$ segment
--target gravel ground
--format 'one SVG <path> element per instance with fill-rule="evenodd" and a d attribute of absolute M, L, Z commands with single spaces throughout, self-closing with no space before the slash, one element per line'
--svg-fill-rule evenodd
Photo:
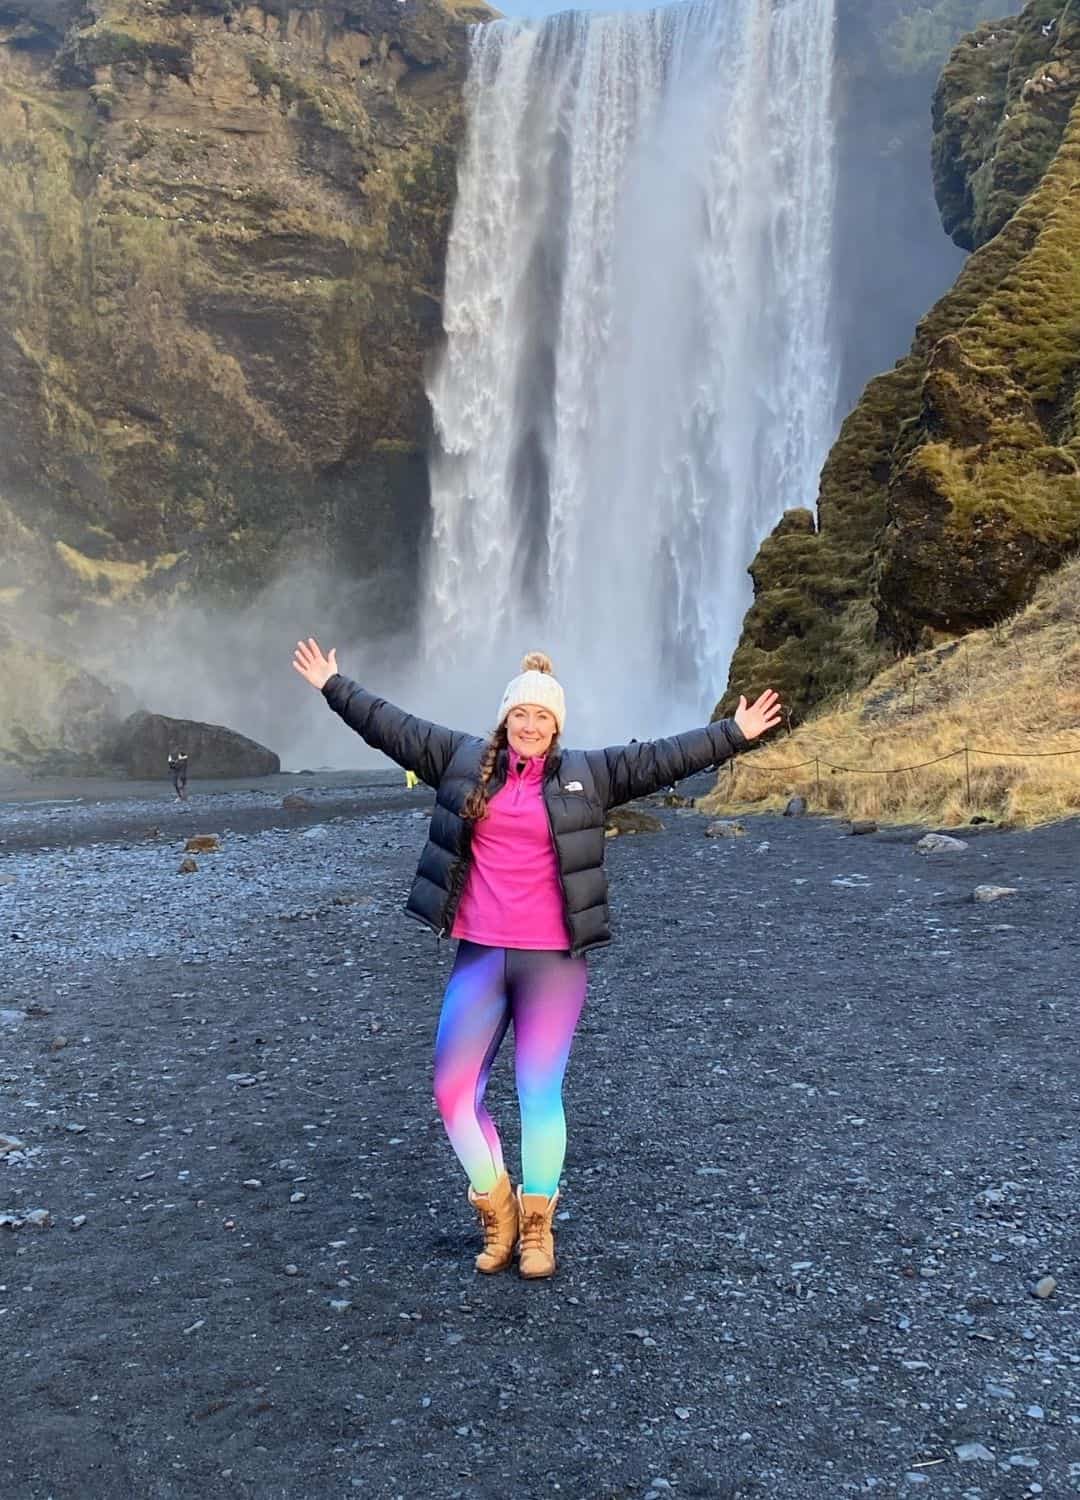
<path fill-rule="evenodd" d="M 534 1497 L 815 1500 L 859 1494 L 965 1500 L 1080 1495 L 1080 1067 L 1077 1060 L 1080 826 L 976 837 L 962 853 L 921 856 L 909 838 L 854 838 L 819 820 L 752 819 L 744 839 L 707 840 L 697 815 L 659 808 L 666 832 L 609 842 L 618 942 L 591 958 L 590 997 L 568 1076 L 569 1153 L 554 1282 L 475 1275 L 472 1215 L 430 1098 L 430 1049 L 452 950 L 400 914 L 431 798 L 368 780 L 314 789 L 310 813 L 283 814 L 279 789 L 206 796 L 186 810 L 149 797 L 0 807 L 0 1138 L 0 1224 L 0 1493 L 16 1500 L 118 1500 Z M 491 1101 L 517 1159 L 509 1045 L 497 1065 Z M 224 846 L 180 877 L 183 837 L 216 831 Z M 986 881 L 1018 889 L 991 905 L 971 900 Z"/>

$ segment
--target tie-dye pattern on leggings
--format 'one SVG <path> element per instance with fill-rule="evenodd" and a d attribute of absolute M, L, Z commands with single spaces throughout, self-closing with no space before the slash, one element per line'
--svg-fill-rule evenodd
<path fill-rule="evenodd" d="M 451 1143 L 476 1192 L 488 1191 L 504 1166 L 500 1137 L 483 1101 L 493 1061 L 511 1022 L 514 1027 L 516 1083 L 521 1116 L 522 1190 L 551 1196 L 557 1189 L 566 1149 L 566 1127 L 562 1101 L 562 1084 L 574 1034 L 586 996 L 586 959 L 558 951 L 493 948 L 462 940 L 445 992 L 436 1040 L 434 1079 L 435 1098 Z"/>

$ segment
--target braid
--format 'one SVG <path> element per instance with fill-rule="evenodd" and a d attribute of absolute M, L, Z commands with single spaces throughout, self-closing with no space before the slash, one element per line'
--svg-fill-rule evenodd
<path fill-rule="evenodd" d="M 492 733 L 480 764 L 478 781 L 466 800 L 463 809 L 463 816 L 470 821 L 480 821 L 487 815 L 487 787 L 493 775 L 500 750 L 508 746 L 508 736 L 505 724 L 502 724 Z"/>

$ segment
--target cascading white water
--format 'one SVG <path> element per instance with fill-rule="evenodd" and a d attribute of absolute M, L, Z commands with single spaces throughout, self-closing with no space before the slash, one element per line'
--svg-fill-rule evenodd
<path fill-rule="evenodd" d="M 432 462 L 432 538 L 423 597 L 423 657 L 453 681 L 452 701 L 432 682 L 425 700 L 472 714 L 474 728 L 490 724 L 501 687 L 526 648 L 550 650 L 570 700 L 569 742 L 591 743 L 666 732 L 706 720 L 720 692 L 751 592 L 745 571 L 757 545 L 786 507 L 812 504 L 834 421 L 835 363 L 829 344 L 834 149 L 831 104 L 835 0 L 695 0 L 653 12 L 606 16 L 566 13 L 536 24 L 496 23 L 475 31 L 467 93 L 468 123 L 447 264 L 444 351 L 429 384 L 437 437 Z"/>

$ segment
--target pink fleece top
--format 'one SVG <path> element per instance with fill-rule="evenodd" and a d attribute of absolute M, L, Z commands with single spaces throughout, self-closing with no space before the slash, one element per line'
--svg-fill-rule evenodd
<path fill-rule="evenodd" d="M 543 796 L 544 756 L 521 758 L 511 751 L 506 783 L 488 802 L 487 816 L 474 824 L 471 862 L 451 935 L 488 946 L 535 950 L 567 950 L 571 945 L 555 848 Z"/>

